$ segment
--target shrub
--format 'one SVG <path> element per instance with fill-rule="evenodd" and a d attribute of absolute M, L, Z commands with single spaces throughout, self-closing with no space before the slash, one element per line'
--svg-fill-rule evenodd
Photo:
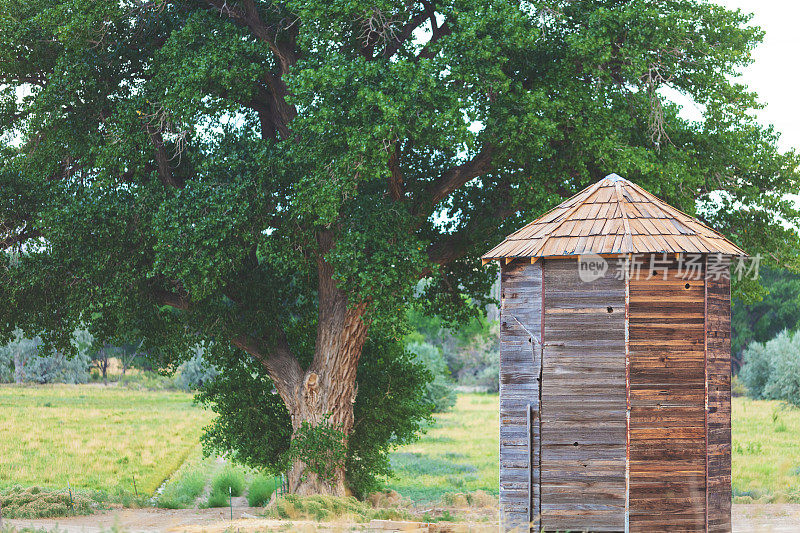
<path fill-rule="evenodd" d="M 784 338 L 779 337 L 768 342 L 776 345 L 769 348 L 775 351 L 771 355 L 770 375 L 762 393 L 765 398 L 783 400 L 794 405 L 800 405 L 800 336 L 795 336 Z"/>
<path fill-rule="evenodd" d="M 266 505 L 269 501 L 273 493 L 277 487 L 277 482 L 275 477 L 262 475 L 254 477 L 248 489 L 247 498 L 249 506 L 254 507 L 261 507 Z"/>
<path fill-rule="evenodd" d="M 218 493 L 223 494 L 227 497 L 229 493 L 233 496 L 241 496 L 244 490 L 245 478 L 241 470 L 231 466 L 227 466 L 219 473 L 215 476 L 212 482 L 212 493 Z"/>
<path fill-rule="evenodd" d="M 89 379 L 90 358 L 83 338 L 88 334 L 82 330 L 77 330 L 73 336 L 73 344 L 76 349 L 76 353 L 70 356 L 58 351 L 40 354 L 40 349 L 42 342 L 39 337 L 31 338 L 24 337 L 21 331 L 17 331 L 13 339 L 6 345 L 0 347 L 0 382 L 29 382 L 42 384 L 53 383 L 64 383 L 73 384 L 86 383 Z"/>
<path fill-rule="evenodd" d="M 773 339 L 763 344 L 753 342 L 744 353 L 745 361 L 740 376 L 751 396 L 756 399 L 771 399 L 785 401 L 794 405 L 800 405 L 800 336 L 784 331 Z"/>
<path fill-rule="evenodd" d="M 161 375 L 155 372 L 143 371 L 142 372 L 128 373 L 120 377 L 118 381 L 119 385 L 132 390 L 147 391 L 159 391 L 178 390 L 175 377 Z"/>
<path fill-rule="evenodd" d="M 194 348 L 194 355 L 179 367 L 176 379 L 176 383 L 178 387 L 186 391 L 198 390 L 206 384 L 210 383 L 218 375 L 218 370 L 204 359 L 204 349 L 201 345 Z"/>
<path fill-rule="evenodd" d="M 0 493 L 0 501 L 4 518 L 23 518 L 28 519 L 61 517 L 92 514 L 97 506 L 96 502 L 82 494 L 73 491 L 71 500 L 68 490 L 47 490 L 36 487 L 25 488 L 13 487 Z"/>
<path fill-rule="evenodd" d="M 439 348 L 429 343 L 423 342 L 412 342 L 407 345 L 408 351 L 414 354 L 416 361 L 424 365 L 433 375 L 433 380 L 427 384 L 425 400 L 433 405 L 433 412 L 445 412 L 454 406 L 456 401 L 456 393 L 445 358 Z"/>
<path fill-rule="evenodd" d="M 205 486 L 206 478 L 204 469 L 197 465 L 193 465 L 185 469 L 182 467 L 176 474 L 174 481 L 170 481 L 159 496 L 157 500 L 157 506 L 162 508 L 171 509 L 180 509 L 193 507 L 196 499 L 202 492 Z"/>
<path fill-rule="evenodd" d="M 786 333 L 786 331 L 774 339 L 765 344 L 755 342 L 750 344 L 743 354 L 744 364 L 739 374 L 739 377 L 749 392 L 750 396 L 755 399 L 759 399 L 763 398 L 764 389 L 769 379 L 771 371 L 770 362 L 770 355 L 767 351 L 767 345 L 774 346 L 773 342 Z"/>
<path fill-rule="evenodd" d="M 210 508 L 227 507 L 230 505 L 229 494 L 227 493 L 216 492 L 212 491 L 208 498 L 207 505 Z"/>
<path fill-rule="evenodd" d="M 749 395 L 749 391 L 740 377 L 738 376 L 733 376 L 731 386 L 731 392 L 733 397 L 741 397 Z"/>

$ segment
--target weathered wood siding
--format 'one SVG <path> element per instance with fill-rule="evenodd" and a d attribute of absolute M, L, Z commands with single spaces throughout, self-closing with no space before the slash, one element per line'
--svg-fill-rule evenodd
<path fill-rule="evenodd" d="M 674 262 L 668 267 L 667 280 L 662 279 L 661 270 L 653 279 L 647 279 L 646 264 L 643 274 L 630 280 L 629 325 L 630 420 L 630 504 L 629 519 L 631 532 L 675 531 L 704 531 L 706 515 L 705 352 L 705 287 L 702 275 L 696 280 L 682 279 Z"/>
<path fill-rule="evenodd" d="M 501 293 L 500 372 L 500 490 L 499 494 L 502 529 L 506 530 L 527 531 L 530 510 L 535 522 L 538 526 L 539 474 L 539 423 L 537 415 L 539 408 L 540 348 L 531 341 L 531 334 L 541 338 L 541 325 L 542 271 L 540 264 L 531 265 L 529 261 L 518 261 L 502 267 Z M 530 422 L 532 449 L 528 448 L 528 413 L 529 405 L 534 414 Z M 534 482 L 531 487 L 529 474 Z"/>
<path fill-rule="evenodd" d="M 541 423 L 542 527 L 547 531 L 623 531 L 625 518 L 626 406 L 625 339 L 625 281 L 615 278 L 615 269 L 610 267 L 602 278 L 586 283 L 579 279 L 577 259 L 544 259 L 544 338 Z"/>
<path fill-rule="evenodd" d="M 731 378 L 730 313 L 730 280 L 726 278 L 715 279 L 709 275 L 706 280 L 706 340 L 707 362 L 706 368 L 708 391 L 707 437 L 708 446 L 707 451 L 708 470 L 707 474 L 708 494 L 708 532 L 730 533 L 731 529 Z"/>

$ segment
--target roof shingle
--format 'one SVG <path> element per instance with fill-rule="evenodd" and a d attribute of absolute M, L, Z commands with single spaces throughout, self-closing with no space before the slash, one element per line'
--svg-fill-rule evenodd
<path fill-rule="evenodd" d="M 611 174 L 575 195 L 534 221 L 508 236 L 504 241 L 483 256 L 484 261 L 509 258 L 528 258 L 587 254 L 666 253 L 717 253 L 740 256 L 748 255 L 719 233 L 661 200 L 635 184 L 615 174 Z"/>

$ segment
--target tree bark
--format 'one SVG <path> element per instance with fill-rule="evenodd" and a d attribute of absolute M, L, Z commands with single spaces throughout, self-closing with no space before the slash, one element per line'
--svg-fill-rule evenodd
<path fill-rule="evenodd" d="M 268 348 L 263 340 L 243 334 L 230 339 L 233 345 L 249 354 L 266 368 L 291 417 L 294 440 L 305 422 L 314 428 L 325 422 L 341 432 L 345 450 L 354 424 L 353 406 L 357 394 L 356 375 L 359 361 L 368 331 L 368 323 L 365 319 L 368 305 L 366 301 L 350 302 L 347 293 L 338 288 L 333 278 L 334 269 L 323 257 L 333 246 L 333 231 L 325 230 L 318 234 L 319 250 L 317 259 L 318 273 L 318 319 L 315 351 L 312 363 L 304 370 L 293 353 L 283 332 L 278 335 L 274 346 Z M 323 494 L 342 496 L 346 494 L 344 464 L 335 469 L 332 482 L 321 478 L 299 459 L 292 464 L 289 474 L 289 491 L 300 495 Z M 153 288 L 153 298 L 161 304 L 188 311 L 192 308 L 188 296 Z"/>
<path fill-rule="evenodd" d="M 320 250 L 318 261 L 319 291 L 319 317 L 314 361 L 303 375 L 302 383 L 296 386 L 294 399 L 287 404 L 292 418 L 294 437 L 305 422 L 314 428 L 325 422 L 343 433 L 345 448 L 354 423 L 353 406 L 357 394 L 356 375 L 358 364 L 367 335 L 368 325 L 364 319 L 367 305 L 363 302 L 349 306 L 347 294 L 339 289 L 333 279 L 333 269 L 323 258 L 332 245 L 332 234 L 326 231 L 319 235 Z M 335 468 L 333 482 L 327 482 L 321 479 L 301 461 L 296 461 L 289 472 L 289 491 L 298 494 L 329 494 L 342 496 L 346 494 L 344 466 Z"/>

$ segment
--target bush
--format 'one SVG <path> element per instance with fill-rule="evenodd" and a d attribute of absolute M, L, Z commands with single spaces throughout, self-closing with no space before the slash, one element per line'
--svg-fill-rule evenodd
<path fill-rule="evenodd" d="M 425 398 L 429 403 L 433 404 L 433 412 L 444 412 L 455 406 L 456 396 L 454 385 L 445 359 L 441 351 L 434 345 L 424 342 L 412 342 L 407 345 L 408 351 L 414 354 L 416 361 L 424 365 L 433 375 L 433 380 L 427 384 Z"/>
<path fill-rule="evenodd" d="M 210 508 L 228 507 L 230 504 L 230 495 L 226 492 L 227 493 L 216 492 L 212 491 L 208 498 L 207 505 Z"/>
<path fill-rule="evenodd" d="M 61 517 L 92 514 L 97 506 L 96 502 L 82 494 L 76 492 L 72 492 L 72 498 L 67 490 L 47 490 L 36 487 L 25 488 L 13 487 L 0 493 L 0 501 L 4 518 L 21 518 L 28 519 Z"/>
<path fill-rule="evenodd" d="M 247 494 L 247 498 L 249 506 L 254 507 L 261 507 L 266 505 L 269 501 L 278 484 L 276 478 L 273 476 L 267 476 L 261 475 L 255 477 L 250 484 Z"/>
<path fill-rule="evenodd" d="M 198 390 L 206 384 L 210 383 L 218 375 L 218 370 L 204 359 L 204 349 L 201 345 L 194 348 L 194 355 L 179 367 L 176 379 L 176 383 L 178 387 L 186 391 Z"/>
<path fill-rule="evenodd" d="M 746 350 L 744 355 L 745 363 L 740 373 L 740 378 L 749 391 L 750 396 L 756 399 L 765 399 L 782 400 L 794 405 L 800 405 L 800 336 L 784 331 L 773 339 L 763 344 L 759 343 L 752 343 Z"/>
<path fill-rule="evenodd" d="M 0 347 L 0 382 L 30 382 L 42 384 L 53 383 L 64 383 L 73 384 L 86 383 L 89 378 L 90 358 L 84 338 L 88 333 L 82 330 L 77 330 L 73 337 L 73 344 L 77 350 L 73 356 L 68 356 L 61 352 L 55 351 L 43 355 L 39 353 L 42 342 L 39 337 L 31 338 L 23 337 L 22 332 L 17 331 L 12 341 L 5 345 Z"/>
<path fill-rule="evenodd" d="M 759 399 L 763 398 L 763 391 L 769 379 L 771 371 L 770 364 L 770 356 L 767 352 L 767 348 L 765 344 L 754 342 L 748 346 L 743 355 L 744 363 L 739 375 L 739 377 L 747 389 L 751 397 L 755 399 Z M 772 340 L 777 340 L 784 332 Z"/>
<path fill-rule="evenodd" d="M 227 497 L 229 493 L 233 496 L 241 496 L 244 490 L 245 480 L 244 474 L 238 469 L 231 466 L 227 466 L 219 473 L 213 479 L 211 488 L 213 493 L 218 493 L 223 494 Z"/>
<path fill-rule="evenodd" d="M 187 463 L 178 470 L 172 480 L 167 484 L 162 493 L 158 496 L 157 503 L 158 507 L 169 509 L 176 509 L 189 508 L 193 507 L 197 498 L 202 492 L 205 486 L 206 480 L 206 472 L 202 463 L 198 464 L 194 463 L 191 464 Z"/>
<path fill-rule="evenodd" d="M 733 397 L 741 397 L 749 395 L 749 391 L 739 376 L 733 376 L 731 386 L 731 392 Z"/>

